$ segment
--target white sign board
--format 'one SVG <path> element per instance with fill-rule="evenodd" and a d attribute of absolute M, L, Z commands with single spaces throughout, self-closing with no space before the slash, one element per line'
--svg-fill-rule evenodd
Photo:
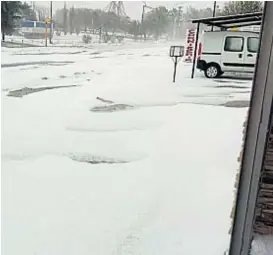
<path fill-rule="evenodd" d="M 192 63 L 193 62 L 194 52 L 195 43 L 196 37 L 196 29 L 187 29 L 186 36 L 186 43 L 185 60 L 183 61 Z"/>
<path fill-rule="evenodd" d="M 170 57 L 179 57 L 179 58 L 184 56 L 184 46 L 171 46 L 170 51 Z"/>
<path fill-rule="evenodd" d="M 180 56 L 181 55 L 180 50 L 181 52 L 180 48 L 176 47 L 174 49 L 174 55 L 176 56 Z"/>

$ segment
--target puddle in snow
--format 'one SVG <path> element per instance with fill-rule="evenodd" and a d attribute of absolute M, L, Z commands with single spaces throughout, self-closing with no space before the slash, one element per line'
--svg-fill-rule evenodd
<path fill-rule="evenodd" d="M 93 57 L 88 58 L 90 59 L 97 59 L 108 58 L 105 56 L 97 56 Z"/>
<path fill-rule="evenodd" d="M 112 112 L 125 110 L 132 109 L 135 107 L 130 105 L 124 104 L 113 104 L 111 105 L 99 106 L 91 108 L 90 111 L 95 112 Z"/>
<path fill-rule="evenodd" d="M 23 71 L 23 70 L 27 70 L 36 69 L 40 67 L 36 65 L 33 66 L 22 68 L 19 69 Z"/>
<path fill-rule="evenodd" d="M 237 81 L 233 79 L 237 79 L 235 78 L 230 78 L 230 80 L 226 80 L 216 79 L 218 80 L 214 79 L 213 81 L 219 83 L 231 83 L 231 82 L 235 84 L 247 84 L 248 83 L 247 79 L 246 81 Z"/>
<path fill-rule="evenodd" d="M 142 56 L 144 57 L 155 56 L 160 56 L 160 54 L 143 54 Z"/>
<path fill-rule="evenodd" d="M 229 93 L 234 94 L 241 94 L 245 93 L 248 94 L 252 92 L 248 90 L 246 91 L 234 91 Z"/>
<path fill-rule="evenodd" d="M 77 87 L 81 85 L 68 85 L 66 86 L 54 86 L 48 87 L 34 88 L 30 88 L 26 87 L 21 89 L 10 91 L 7 96 L 16 97 L 22 97 L 29 94 L 38 92 L 46 90 L 59 89 L 64 88 Z"/>
<path fill-rule="evenodd" d="M 99 52 L 94 52 L 90 53 L 90 55 L 98 55 L 102 53 Z"/>
<path fill-rule="evenodd" d="M 242 89 L 246 89 L 250 87 L 248 86 L 243 86 L 229 85 L 219 85 L 215 87 L 218 88 L 227 88 Z"/>
<path fill-rule="evenodd" d="M 207 94 L 199 95 L 201 94 L 194 95 L 196 94 L 190 95 L 192 94 L 186 95 L 187 94 L 183 95 L 183 97 L 188 98 L 209 98 L 213 97 L 212 98 L 224 96 L 225 97 L 232 97 L 232 95 L 229 95 L 232 93 L 222 93 L 220 94 L 209 94 L 205 95 Z"/>
<path fill-rule="evenodd" d="M 106 128 L 95 128 L 77 127 L 67 127 L 66 130 L 76 132 L 86 132 L 103 133 L 109 133 L 124 132 L 145 131 L 150 128 L 156 128 L 160 125 L 153 124 L 155 125 L 148 125 L 140 127 L 132 127 L 110 128 L 112 127 Z"/>
<path fill-rule="evenodd" d="M 87 52 L 86 50 L 82 50 L 84 51 L 70 52 L 42 52 L 38 53 L 40 52 L 32 53 L 17 53 L 11 55 L 57 55 L 55 54 L 62 55 L 68 55 L 79 54 Z"/>
<path fill-rule="evenodd" d="M 128 163 L 131 161 L 118 159 L 105 157 L 99 156 L 95 156 L 88 154 L 80 155 L 72 154 L 72 153 L 68 155 L 69 158 L 75 161 L 80 162 L 91 164 L 119 164 Z"/>
<path fill-rule="evenodd" d="M 5 64 L 1 64 L 1 68 L 14 67 L 20 66 L 35 65 L 39 64 L 40 65 L 53 65 L 60 66 L 72 63 L 74 63 L 74 61 L 32 61 L 34 62 L 29 62 L 13 63 Z"/>
<path fill-rule="evenodd" d="M 74 74 L 75 76 L 83 74 L 86 74 L 86 72 L 74 72 Z"/>
<path fill-rule="evenodd" d="M 221 105 L 227 107 L 240 108 L 249 107 L 250 102 L 246 100 L 236 100 L 232 101 L 229 101 Z"/>
<path fill-rule="evenodd" d="M 82 75 L 86 75 L 88 73 L 84 72 L 74 72 L 74 76 L 78 77 Z M 68 78 L 69 78 L 69 76 L 63 75 L 59 75 L 59 78 L 63 79 Z M 42 80 L 47 80 L 50 78 L 48 77 L 44 76 L 46 77 L 41 77 Z M 87 77 L 86 80 L 90 81 L 90 79 L 91 78 Z"/>

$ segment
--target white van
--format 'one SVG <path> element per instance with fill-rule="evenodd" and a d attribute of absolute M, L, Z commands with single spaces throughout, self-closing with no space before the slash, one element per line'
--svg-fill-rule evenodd
<path fill-rule="evenodd" d="M 259 47 L 259 34 L 254 32 L 232 31 L 213 31 L 209 32 L 204 32 L 201 39 L 199 44 L 197 64 L 197 68 L 204 71 L 206 78 L 215 78 L 221 76 L 225 72 L 241 72 L 250 73 L 254 72 L 255 65 L 257 52 Z"/>

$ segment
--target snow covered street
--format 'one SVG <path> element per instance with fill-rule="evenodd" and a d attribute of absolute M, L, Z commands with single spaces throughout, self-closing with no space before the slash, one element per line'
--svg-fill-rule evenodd
<path fill-rule="evenodd" d="M 232 207 L 235 176 L 238 165 L 237 160 L 241 147 L 243 123 L 247 113 L 252 81 L 237 79 L 207 80 L 198 72 L 195 80 L 189 79 L 191 66 L 182 62 L 178 64 L 177 83 L 172 83 L 173 63 L 168 56 L 169 44 L 131 45 L 125 46 L 96 46 L 88 49 L 66 48 L 2 48 L 2 252 L 6 255 L 91 255 L 153 255 L 198 255 L 222 255 L 229 245 L 230 212 Z M 11 92 L 25 87 L 33 89 L 44 88 L 25 95 L 13 96 Z M 113 111 L 93 111 L 119 103 L 126 107 Z M 73 87 L 55 88 L 51 87 L 78 85 Z M 97 97 L 113 102 L 102 102 Z"/>

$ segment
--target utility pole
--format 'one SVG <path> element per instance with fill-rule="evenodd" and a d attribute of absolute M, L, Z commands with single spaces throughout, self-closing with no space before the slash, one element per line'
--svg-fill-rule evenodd
<path fill-rule="evenodd" d="M 178 32 L 178 38 L 180 36 L 181 32 L 180 28 L 181 28 L 180 24 L 181 26 L 181 19 L 183 14 L 182 13 L 182 6 L 179 6 L 178 9 L 178 16 L 176 26 L 176 30 L 178 29 L 179 29 Z M 177 31 L 176 31 L 176 35 L 177 35 Z"/>
<path fill-rule="evenodd" d="M 66 5 L 66 1 L 64 1 L 63 16 L 64 14 L 63 19 L 63 30 L 65 36 L 67 33 L 67 12 Z"/>
<path fill-rule="evenodd" d="M 177 39 L 176 38 L 176 21 L 177 23 L 176 18 L 177 20 L 176 14 L 173 18 L 173 33 L 172 37 L 173 35 L 173 40 Z"/>
<path fill-rule="evenodd" d="M 142 16 L 141 21 L 142 33 L 144 37 L 144 41 L 146 41 L 146 35 L 144 26 L 144 22 L 145 8 L 146 4 L 145 2 L 142 8 Z"/>
<path fill-rule="evenodd" d="M 47 45 L 48 33 L 48 19 L 46 19 L 45 24 L 45 47 L 47 47 L 48 43 Z"/>
<path fill-rule="evenodd" d="M 214 1 L 213 12 L 213 17 L 217 16 L 216 15 L 216 5 L 217 1 Z M 214 27 L 212 25 L 211 31 L 213 31 Z"/>
<path fill-rule="evenodd" d="M 141 22 L 142 34 L 144 35 L 144 39 L 146 42 L 146 34 L 144 22 L 145 10 L 145 8 L 152 9 L 153 9 L 152 7 L 147 5 L 146 2 L 142 2 L 144 3 L 142 9 L 142 13 Z"/>
<path fill-rule="evenodd" d="M 52 13 L 52 1 L 50 1 L 50 41 L 49 39 L 50 44 L 54 43 L 52 41 L 53 33 L 52 28 L 53 24 Z"/>

